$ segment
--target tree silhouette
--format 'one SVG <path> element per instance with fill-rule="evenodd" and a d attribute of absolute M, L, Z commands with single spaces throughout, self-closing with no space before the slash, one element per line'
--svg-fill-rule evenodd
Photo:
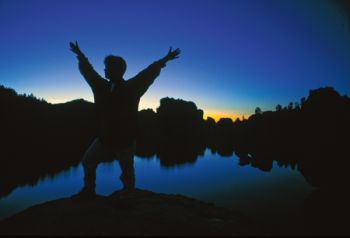
<path fill-rule="evenodd" d="M 279 104 L 277 104 L 276 107 L 276 111 L 279 111 L 277 112 L 282 111 L 282 106 Z"/>
<path fill-rule="evenodd" d="M 258 115 L 262 114 L 262 111 L 260 107 L 256 107 L 255 112 L 256 115 Z"/>

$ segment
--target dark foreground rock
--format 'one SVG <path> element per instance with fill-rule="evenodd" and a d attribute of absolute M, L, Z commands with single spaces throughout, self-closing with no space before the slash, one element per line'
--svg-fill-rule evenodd
<path fill-rule="evenodd" d="M 226 209 L 217 207 L 212 204 L 207 203 L 180 195 L 171 195 L 155 193 L 149 191 L 137 189 L 131 192 L 119 190 L 108 196 L 98 196 L 95 201 L 76 202 L 68 198 L 64 198 L 37 205 L 25 210 L 24 211 L 5 220 L 0 223 L 0 235 L 122 235 L 261 235 L 265 233 L 242 214 Z"/>

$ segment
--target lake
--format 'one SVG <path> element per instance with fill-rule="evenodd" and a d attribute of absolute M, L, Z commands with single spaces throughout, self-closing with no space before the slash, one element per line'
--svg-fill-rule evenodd
<path fill-rule="evenodd" d="M 304 201 L 313 189 L 305 180 L 298 170 L 287 167 L 278 167 L 275 161 L 271 172 L 265 172 L 250 165 L 240 166 L 239 159 L 236 155 L 225 157 L 214 154 L 207 148 L 203 155 L 198 157 L 195 162 L 169 167 L 161 167 L 159 159 L 155 156 L 146 159 L 135 156 L 135 163 L 136 187 L 163 193 L 180 194 L 216 204 L 218 206 L 230 208 L 240 211 L 258 221 L 278 225 L 289 224 L 300 221 Z M 46 177 L 33 186 L 18 187 L 7 196 L 0 199 L 0 216 L 1 220 L 31 206 L 51 200 L 69 196 L 80 191 L 83 185 L 83 168 L 81 164 L 50 177 Z M 102 195 L 108 195 L 122 187 L 119 177 L 121 172 L 117 161 L 106 163 L 100 163 L 97 169 L 96 192 Z"/>

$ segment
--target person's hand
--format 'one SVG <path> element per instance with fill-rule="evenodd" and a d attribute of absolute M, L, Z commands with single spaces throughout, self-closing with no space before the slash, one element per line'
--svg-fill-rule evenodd
<path fill-rule="evenodd" d="M 78 55 L 82 55 L 83 54 L 79 47 L 78 43 L 76 40 L 75 43 L 71 42 L 70 43 L 70 48 L 71 46 L 70 50 L 76 54 Z"/>
<path fill-rule="evenodd" d="M 179 55 L 181 52 L 181 51 L 178 47 L 176 50 L 172 51 L 172 47 L 171 46 L 167 54 L 164 58 L 167 62 L 168 61 L 173 60 L 179 57 Z"/>

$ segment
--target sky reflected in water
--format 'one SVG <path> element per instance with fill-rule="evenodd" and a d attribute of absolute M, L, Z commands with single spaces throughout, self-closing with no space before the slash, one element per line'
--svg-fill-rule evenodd
<path fill-rule="evenodd" d="M 185 195 L 205 201 L 214 203 L 219 206 L 235 209 L 262 221 L 266 219 L 275 223 L 285 222 L 289 219 L 298 219 L 304 200 L 312 190 L 303 177 L 298 171 L 290 168 L 279 168 L 275 162 L 271 172 L 262 171 L 249 165 L 242 167 L 238 165 L 238 157 L 221 157 L 206 150 L 204 156 L 200 156 L 194 164 L 187 164 L 169 168 L 161 167 L 159 161 L 155 156 L 149 159 L 135 157 L 136 187 L 159 192 Z M 52 178 L 46 178 L 37 183 L 34 187 L 28 186 L 17 188 L 7 197 L 0 199 L 0 220 L 8 217 L 28 207 L 47 201 L 69 196 L 79 191 L 83 185 L 83 169 L 81 163 L 77 166 L 58 174 Z M 121 172 L 118 161 L 107 163 L 102 163 L 97 167 L 96 192 L 102 195 L 108 195 L 122 187 L 119 177 Z"/>

